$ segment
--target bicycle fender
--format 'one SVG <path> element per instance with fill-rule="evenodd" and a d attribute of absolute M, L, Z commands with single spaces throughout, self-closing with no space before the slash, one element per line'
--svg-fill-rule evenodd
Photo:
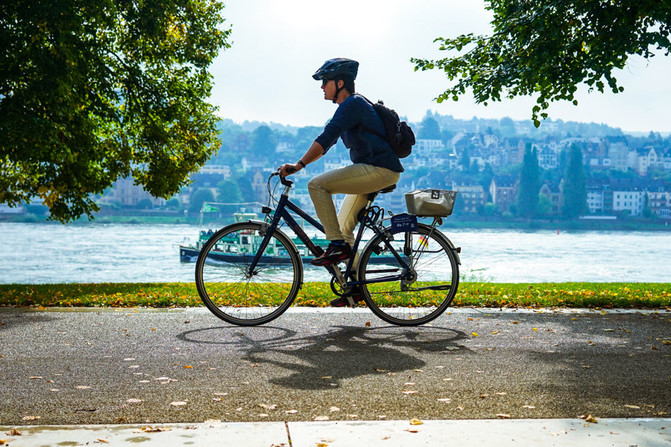
<path fill-rule="evenodd" d="M 441 237 L 449 246 L 452 250 L 456 258 L 458 264 L 461 265 L 460 254 L 459 256 L 460 251 L 460 248 L 457 248 L 447 236 L 446 237 L 444 233 L 436 229 L 433 233 L 438 237 Z M 428 229 L 432 228 L 430 226 L 422 223 L 421 223 L 417 225 L 423 226 Z M 436 231 L 439 233 L 434 232 Z"/>
<path fill-rule="evenodd" d="M 448 237 L 441 233 L 442 236 L 451 248 L 456 257 L 456 259 L 459 265 L 461 265 L 460 254 L 461 247 L 457 248 Z"/>

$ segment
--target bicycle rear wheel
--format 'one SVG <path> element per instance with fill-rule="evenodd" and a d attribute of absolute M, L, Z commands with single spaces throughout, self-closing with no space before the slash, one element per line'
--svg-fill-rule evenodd
<path fill-rule="evenodd" d="M 457 291 L 459 279 L 458 258 L 451 243 L 440 231 L 420 223 L 417 230 L 394 234 L 390 243 L 410 267 L 410 275 L 405 279 L 401 279 L 369 283 L 361 286 L 364 298 L 371 311 L 386 322 L 398 325 L 412 326 L 424 324 L 436 318 L 444 312 L 451 302 Z M 375 281 L 400 275 L 403 269 L 399 261 L 394 258 L 385 242 L 386 238 L 378 235 L 365 246 L 359 262 L 358 277 L 359 281 Z"/>
<path fill-rule="evenodd" d="M 264 324 L 280 316 L 292 303 L 302 283 L 303 273 L 301 259 L 294 245 L 286 235 L 278 230 L 274 232 L 255 270 L 250 273 L 249 267 L 265 235 L 264 226 L 256 222 L 244 222 L 230 225 L 220 230 L 211 237 L 201 250 L 196 265 L 196 283 L 199 294 L 203 302 L 211 312 L 226 322 L 238 325 L 249 326 Z"/>

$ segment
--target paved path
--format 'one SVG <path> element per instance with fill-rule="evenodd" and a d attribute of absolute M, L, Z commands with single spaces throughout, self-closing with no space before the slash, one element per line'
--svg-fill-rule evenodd
<path fill-rule="evenodd" d="M 265 327 L 243 328 L 228 326 L 203 309 L 163 311 L 149 310 L 32 311 L 5 309 L 0 311 L 0 424 L 95 424 L 197 422 L 214 419 L 232 422 L 341 420 L 352 421 L 508 418 L 574 418 L 587 413 L 599 418 L 671 418 L 671 313 L 523 312 L 456 308 L 430 326 L 415 328 L 389 327 L 364 309 L 328 312 L 294 311 Z"/>

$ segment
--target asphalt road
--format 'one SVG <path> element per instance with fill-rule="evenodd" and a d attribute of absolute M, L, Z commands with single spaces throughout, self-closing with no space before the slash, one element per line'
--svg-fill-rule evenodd
<path fill-rule="evenodd" d="M 181 310 L 25 310 L 4 308 L 0 313 L 0 425 L 91 424 L 227 421 L 270 421 L 525 418 L 573 418 L 586 413 L 598 418 L 645 417 L 671 417 L 671 311 L 636 313 L 588 311 L 563 313 L 469 309 L 452 309 L 430 326 L 409 328 L 389 327 L 365 309 L 320 312 L 298 309 L 263 327 L 243 328 L 227 325 L 203 309 Z"/>

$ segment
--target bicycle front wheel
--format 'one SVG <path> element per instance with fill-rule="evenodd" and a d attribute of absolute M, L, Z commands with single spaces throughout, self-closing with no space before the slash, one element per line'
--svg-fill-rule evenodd
<path fill-rule="evenodd" d="M 449 305 L 457 291 L 459 279 L 458 259 L 452 244 L 440 231 L 420 223 L 417 230 L 393 234 L 393 240 L 387 240 L 388 236 L 379 235 L 370 240 L 363 251 L 359 262 L 358 280 L 369 282 L 361 286 L 364 298 L 371 311 L 383 320 L 393 324 L 409 326 L 421 325 L 430 321 L 442 314 Z M 399 279 L 404 267 L 391 253 L 391 245 L 407 264 L 410 270 L 404 279 Z"/>
<path fill-rule="evenodd" d="M 203 302 L 211 312 L 226 322 L 238 325 L 249 326 L 264 324 L 280 316 L 292 303 L 302 283 L 303 269 L 300 257 L 294 245 L 286 235 L 278 230 L 274 232 L 254 270 L 250 270 L 251 262 L 259 250 L 265 234 L 265 226 L 256 222 L 230 224 L 213 235 L 201 249 L 196 265 L 196 283 L 199 294 Z"/>

